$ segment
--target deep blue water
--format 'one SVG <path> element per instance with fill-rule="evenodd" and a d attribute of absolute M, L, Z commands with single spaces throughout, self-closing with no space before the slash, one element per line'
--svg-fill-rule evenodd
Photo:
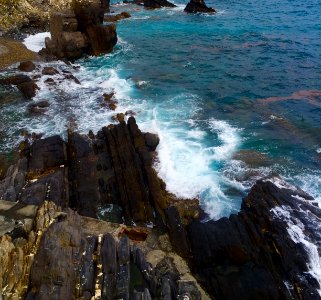
<path fill-rule="evenodd" d="M 70 122 L 75 123 L 79 131 L 97 130 L 111 121 L 110 117 L 115 113 L 100 107 L 99 103 L 102 92 L 114 90 L 119 101 L 118 113 L 131 109 L 137 113 L 137 121 L 143 129 L 156 132 L 160 135 L 159 160 L 155 165 L 161 177 L 165 180 L 168 190 L 183 198 L 200 197 L 208 212 L 215 218 L 238 210 L 243 197 L 256 179 L 274 172 L 280 174 L 317 198 L 321 201 L 321 26 L 320 18 L 321 1 L 255 1 L 251 0 L 235 1 L 207 1 L 219 11 L 216 15 L 189 15 L 183 12 L 183 4 L 174 9 L 146 10 L 138 6 L 126 5 L 117 5 L 112 8 L 115 12 L 130 11 L 132 18 L 117 22 L 117 30 L 120 40 L 113 54 L 79 61 L 81 68 L 76 74 L 82 82 L 82 87 L 62 86 L 59 94 L 45 88 L 39 92 L 38 98 L 50 97 L 52 104 L 47 116 L 30 120 L 24 113 L 25 104 L 16 104 L 2 108 L 11 127 L 8 132 L 11 136 L 18 133 L 18 128 L 25 127 L 30 131 L 53 133 L 63 133 Z M 15 117 L 9 118 L 10 112 Z"/>

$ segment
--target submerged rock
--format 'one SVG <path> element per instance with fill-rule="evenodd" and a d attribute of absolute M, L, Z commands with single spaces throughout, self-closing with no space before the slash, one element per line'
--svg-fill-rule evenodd
<path fill-rule="evenodd" d="M 214 8 L 207 7 L 204 0 L 191 0 L 187 5 L 184 10 L 185 12 L 190 13 L 214 13 L 216 12 Z"/>

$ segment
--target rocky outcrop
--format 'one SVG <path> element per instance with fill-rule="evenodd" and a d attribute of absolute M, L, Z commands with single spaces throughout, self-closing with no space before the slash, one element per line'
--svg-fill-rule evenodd
<path fill-rule="evenodd" d="M 190 13 L 214 13 L 216 12 L 214 8 L 207 7 L 204 0 L 191 0 L 187 5 L 184 10 L 185 12 Z"/>
<path fill-rule="evenodd" d="M 35 256 L 39 248 L 43 234 L 59 214 L 59 208 L 52 203 L 46 202 L 39 208 L 31 205 L 27 206 L 10 202 L 0 201 L 0 218 L 1 222 L 0 239 L 0 293 L 1 297 L 12 299 L 19 299 L 24 298 L 28 290 L 29 280 L 29 276 Z M 7 228 L 3 229 L 4 225 Z"/>
<path fill-rule="evenodd" d="M 114 15 L 116 14 L 112 15 L 105 15 L 104 18 L 104 22 L 116 22 L 123 19 L 129 18 L 132 16 L 127 12 L 121 12 L 121 13 Z"/>
<path fill-rule="evenodd" d="M 13 85 L 17 87 L 24 97 L 28 100 L 35 96 L 36 94 L 37 89 L 39 89 L 37 85 L 35 83 L 33 79 L 26 75 L 18 74 L 20 75 L 13 75 L 5 78 L 1 78 L 0 80 L 0 84 L 5 85 Z"/>
<path fill-rule="evenodd" d="M 258 181 L 249 194 L 243 201 L 240 213 L 220 220 L 203 223 L 196 221 L 191 223 L 187 228 L 188 235 L 191 246 L 193 270 L 206 290 L 217 299 L 321 299 L 317 291 L 320 287 L 320 279 L 313 270 L 315 262 L 310 261 L 314 250 L 318 260 L 318 251 L 320 251 L 320 241 L 319 234 L 321 210 L 314 205 L 312 198 L 300 190 L 276 177 Z"/>
<path fill-rule="evenodd" d="M 130 117 L 127 124 L 121 119 L 119 125 L 105 127 L 95 135 L 85 136 L 69 131 L 67 143 L 57 136 L 35 141 L 31 146 L 27 141 L 21 144 L 21 157 L 17 164 L 8 169 L 6 176 L 0 183 L 0 199 L 11 201 L 19 201 L 23 203 L 40 205 L 46 200 L 51 201 L 62 207 L 70 206 L 84 216 L 97 217 L 98 208 L 110 206 L 121 209 L 120 222 L 124 221 L 128 224 L 163 224 L 165 219 L 164 210 L 167 206 L 167 196 L 164 190 L 164 186 L 157 176 L 152 166 L 153 152 L 156 148 L 158 140 L 155 136 L 152 147 L 146 141 L 143 134 L 137 126 L 134 118 Z M 31 105 L 32 112 L 40 106 L 46 106 L 46 102 Z"/>
<path fill-rule="evenodd" d="M 130 117 L 127 123 L 121 119 L 119 124 L 102 128 L 97 134 L 82 135 L 69 131 L 66 143 L 58 136 L 37 140 L 30 144 L 27 140 L 20 145 L 20 158 L 16 164 L 8 168 L 6 175 L 0 183 L 0 293 L 7 297 L 33 299 L 89 299 L 93 297 L 105 299 L 307 299 L 321 299 L 319 292 L 321 279 L 318 273 L 320 247 L 321 211 L 312 197 L 278 177 L 265 178 L 257 182 L 243 201 L 240 213 L 214 221 L 204 222 L 197 200 L 179 200 L 166 193 L 165 186 L 157 176 L 152 166 L 154 152 L 159 141 L 157 136 L 140 131 L 134 118 Z"/>
<path fill-rule="evenodd" d="M 117 41 L 116 27 L 113 24 L 104 26 L 103 24 L 104 11 L 105 13 L 107 5 L 104 1 L 102 4 L 92 4 L 76 2 L 72 10 L 65 12 L 53 13 L 50 18 L 50 26 L 51 38 L 46 38 L 46 47 L 48 51 L 59 58 L 74 59 L 80 58 L 83 54 L 96 55 L 111 52 Z"/>
<path fill-rule="evenodd" d="M 176 5 L 166 0 L 145 0 L 143 1 L 144 7 L 151 9 L 155 9 L 165 7 L 176 7 Z"/>

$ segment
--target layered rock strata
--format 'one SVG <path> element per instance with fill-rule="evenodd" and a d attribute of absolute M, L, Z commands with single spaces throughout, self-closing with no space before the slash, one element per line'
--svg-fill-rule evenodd
<path fill-rule="evenodd" d="M 96 134 L 81 135 L 70 131 L 66 142 L 57 136 L 35 141 L 31 146 L 27 141 L 20 146 L 20 158 L 17 163 L 9 168 L 5 177 L 0 183 L 0 250 L 1 254 L 0 285 L 2 295 L 7 297 L 33 299 L 89 299 L 93 297 L 104 299 L 189 299 L 319 299 L 320 279 L 318 272 L 320 245 L 320 224 L 321 212 L 313 198 L 277 177 L 266 178 L 257 182 L 243 201 L 240 213 L 216 221 L 202 222 L 202 213 L 196 200 L 179 200 L 168 194 L 152 167 L 154 152 L 159 141 L 157 136 L 140 131 L 133 116 L 127 122 L 105 127 Z"/>
<path fill-rule="evenodd" d="M 89 4 L 78 2 L 74 5 L 73 10 L 53 13 L 50 18 L 50 28 L 51 38 L 46 38 L 45 42 L 47 51 L 59 58 L 74 59 L 80 58 L 83 54 L 96 55 L 111 52 L 117 41 L 117 36 L 115 24 L 107 25 L 102 25 L 103 22 L 104 12 L 109 9 L 109 5 L 105 4 Z"/>

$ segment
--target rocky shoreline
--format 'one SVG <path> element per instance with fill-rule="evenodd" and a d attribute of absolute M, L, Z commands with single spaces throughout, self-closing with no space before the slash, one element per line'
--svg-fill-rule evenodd
<path fill-rule="evenodd" d="M 157 157 L 158 135 L 139 130 L 132 112 L 114 116 L 118 123 L 106 126 L 96 133 L 81 134 L 70 128 L 65 141 L 59 136 L 44 137 L 28 134 L 20 146 L 15 162 L 9 166 L 0 160 L 0 295 L 6 299 L 229 299 L 320 299 L 320 278 L 316 260 L 320 251 L 319 222 L 321 211 L 312 197 L 277 176 L 268 177 L 257 181 L 243 201 L 240 212 L 227 218 L 205 222 L 205 213 L 197 199 L 181 200 L 167 192 L 165 183 L 158 177 L 153 165 Z M 40 54 L 44 60 L 61 59 L 68 64 L 68 59 L 74 59 L 84 55 L 110 52 L 117 40 L 115 25 L 103 25 L 101 10 L 109 11 L 109 3 L 103 1 L 97 6 L 76 11 L 72 14 L 58 12 L 51 16 L 52 39 L 46 41 L 47 47 Z M 49 66 L 39 66 L 29 62 L 22 62 L 17 69 L 24 73 L 1 78 L 0 84 L 7 86 L 15 85 L 28 101 L 37 93 L 37 75 L 27 76 L 28 72 L 39 70 L 39 76 L 61 76 L 66 80 L 79 81 L 72 73 L 61 72 Z M 216 12 L 201 1 L 191 1 L 187 6 L 193 12 Z M 42 114 L 50 104 L 43 101 L 28 105 L 29 114 Z M 113 110 L 117 104 L 111 93 L 103 96 L 106 107 Z M 148 1 L 142 3 L 150 9 L 170 5 L 165 1 Z M 113 23 L 126 15 L 104 19 Z M 49 78 L 47 84 L 55 86 L 55 79 Z M 102 47 L 102 40 L 109 42 Z"/>
<path fill-rule="evenodd" d="M 48 299 L 120 299 L 196 299 L 319 299 L 319 283 L 308 268 L 309 254 L 305 244 L 293 239 L 287 213 L 291 211 L 294 221 L 308 226 L 307 219 L 321 217 L 321 210 L 314 205 L 313 198 L 277 177 L 267 178 L 258 181 L 244 200 L 239 214 L 216 221 L 202 222 L 202 210 L 196 200 L 179 200 L 166 192 L 164 183 L 159 179 L 152 166 L 158 141 L 151 135 L 140 131 L 133 116 L 127 121 L 104 128 L 96 134 L 82 135 L 69 131 L 67 142 L 56 136 L 21 145 L 20 157 L 16 164 L 10 167 L 0 185 L 0 215 L 2 219 L 0 249 L 2 253 L 2 294 L 8 296 Z"/>

